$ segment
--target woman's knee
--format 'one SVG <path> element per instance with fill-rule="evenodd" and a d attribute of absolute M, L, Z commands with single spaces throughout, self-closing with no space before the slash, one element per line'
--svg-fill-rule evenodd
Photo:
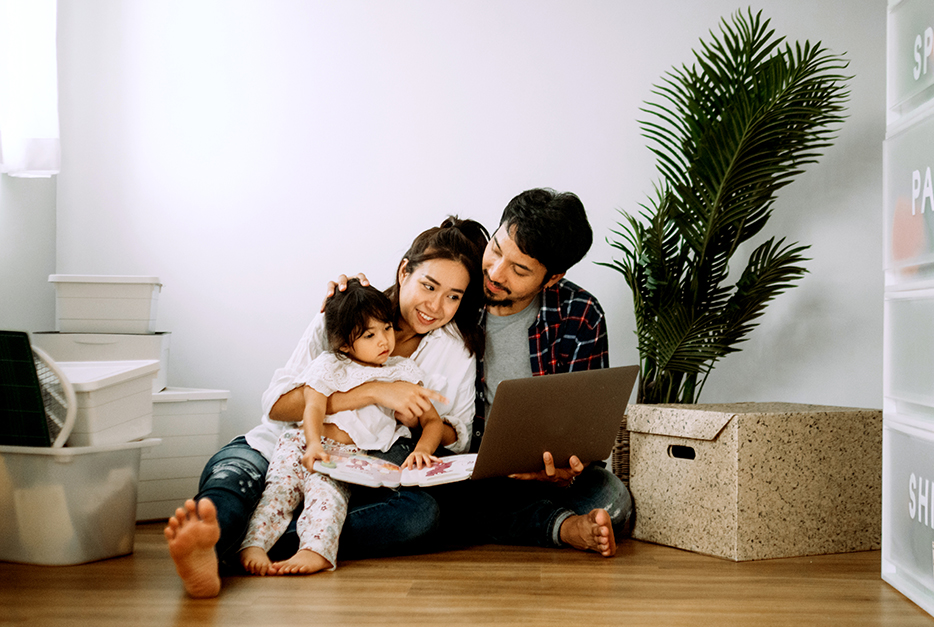
<path fill-rule="evenodd" d="M 249 498 L 260 495 L 264 486 L 268 462 L 265 457 L 247 444 L 242 437 L 237 438 L 217 452 L 207 463 L 202 473 L 199 484 L 199 493 L 210 490 L 219 489 L 242 494 Z"/>

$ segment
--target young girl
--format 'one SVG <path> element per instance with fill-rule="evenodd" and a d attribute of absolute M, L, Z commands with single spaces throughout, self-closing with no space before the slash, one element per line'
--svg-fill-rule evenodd
<path fill-rule="evenodd" d="M 326 415 L 327 398 L 334 392 L 345 392 L 367 381 L 406 381 L 417 384 L 423 382 L 424 374 L 410 358 L 390 357 L 395 346 L 392 305 L 388 297 L 376 289 L 352 280 L 345 291 L 329 299 L 325 311 L 325 327 L 332 351 L 322 354 L 311 363 L 302 376 L 305 405 L 301 429 L 291 429 L 281 434 L 267 473 L 265 490 L 251 519 L 241 547 L 240 560 L 245 569 L 254 574 L 308 574 L 335 567 L 339 535 L 346 515 L 349 490 L 346 484 L 312 470 L 315 460 L 329 461 L 328 451 L 341 450 L 348 452 L 377 449 L 385 451 L 399 436 L 409 434 L 390 414 L 372 405 L 369 410 Z M 421 468 L 437 460 L 433 454 L 441 442 L 443 425 L 437 412 L 433 408 L 420 419 L 422 434 L 415 448 L 402 465 Z M 293 511 L 304 499 L 305 507 L 297 523 L 300 545 L 298 552 L 287 561 L 272 563 L 266 553 L 287 528 Z"/>

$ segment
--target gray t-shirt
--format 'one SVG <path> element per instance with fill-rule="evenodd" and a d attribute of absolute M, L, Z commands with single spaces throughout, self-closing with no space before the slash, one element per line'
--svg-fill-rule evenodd
<path fill-rule="evenodd" d="M 507 316 L 495 316 L 488 312 L 485 318 L 484 392 L 486 403 L 486 415 L 488 415 L 499 383 L 503 380 L 532 377 L 529 347 L 529 329 L 534 323 L 541 308 L 541 296 L 539 293 L 527 307 L 520 312 Z"/>

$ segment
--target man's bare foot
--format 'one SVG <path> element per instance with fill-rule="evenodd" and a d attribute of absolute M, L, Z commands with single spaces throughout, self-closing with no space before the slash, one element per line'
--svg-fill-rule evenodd
<path fill-rule="evenodd" d="M 614 556 L 617 549 L 610 517 L 606 510 L 600 509 L 594 509 L 589 514 L 572 516 L 563 522 L 559 532 L 562 541 L 576 549 L 594 551 L 606 557 Z"/>
<path fill-rule="evenodd" d="M 210 500 L 202 499 L 196 504 L 194 500 L 188 499 L 182 508 L 178 508 L 174 517 L 170 518 L 164 532 L 177 571 L 189 595 L 195 598 L 205 598 L 217 596 L 221 587 L 217 559 L 214 548 L 220 536 L 220 530 L 216 517 L 216 509 Z"/>
<path fill-rule="evenodd" d="M 239 555 L 240 561 L 244 568 L 252 574 L 263 576 L 269 573 L 272 563 L 265 550 L 257 546 L 252 546 L 241 550 Z"/>
<path fill-rule="evenodd" d="M 283 575 L 303 575 L 312 574 L 332 567 L 332 563 L 319 554 L 307 549 L 301 549 L 297 553 L 287 560 L 273 563 L 270 574 Z"/>

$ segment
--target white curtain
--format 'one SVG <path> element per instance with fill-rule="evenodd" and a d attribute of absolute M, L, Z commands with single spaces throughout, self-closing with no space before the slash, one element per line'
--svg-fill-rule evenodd
<path fill-rule="evenodd" d="M 0 0 L 0 172 L 19 177 L 48 177 L 59 172 L 60 164 L 56 47 L 56 0 Z"/>

